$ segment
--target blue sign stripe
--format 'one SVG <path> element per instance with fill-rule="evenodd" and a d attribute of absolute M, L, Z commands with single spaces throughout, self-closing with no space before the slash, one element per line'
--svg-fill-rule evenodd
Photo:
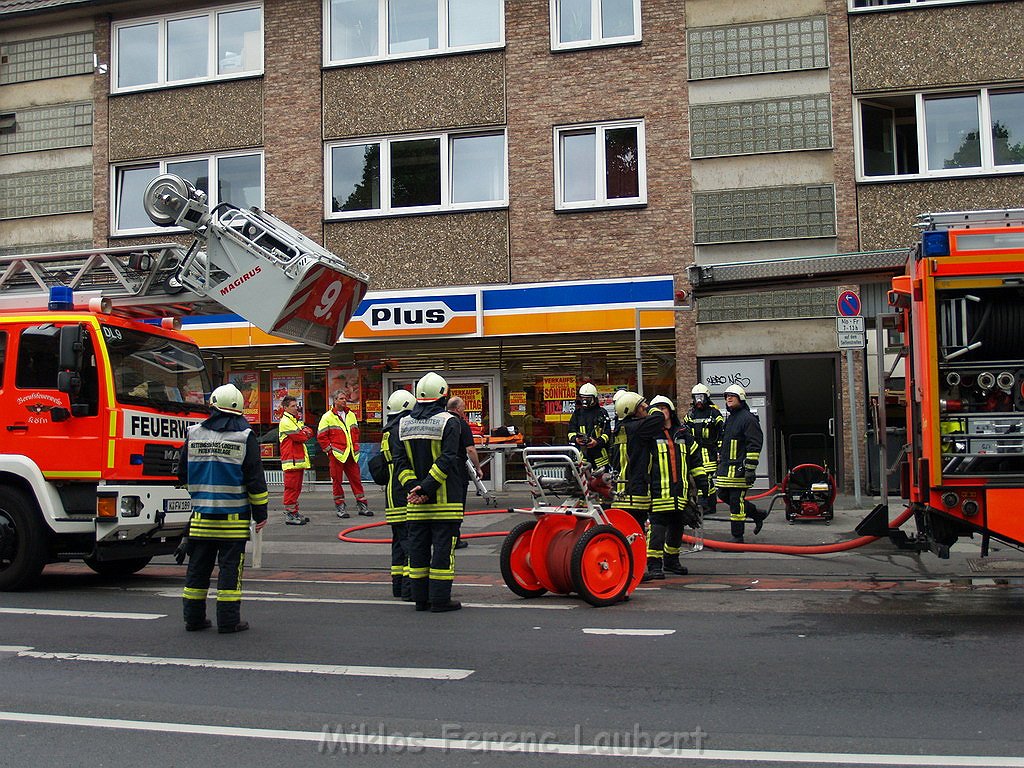
<path fill-rule="evenodd" d="M 537 286 L 518 288 L 484 289 L 483 294 L 483 310 L 524 309 L 534 309 L 607 304 L 633 304 L 656 301 L 674 301 L 672 278 L 654 281 L 610 283 L 570 283 L 548 286 Z"/>
<path fill-rule="evenodd" d="M 430 302 L 443 302 L 454 312 L 476 312 L 476 295 L 470 294 L 457 294 L 448 296 L 441 295 L 431 296 L 404 296 L 367 299 L 362 300 L 355 315 L 361 315 L 372 306 L 382 304 L 407 306 Z"/>

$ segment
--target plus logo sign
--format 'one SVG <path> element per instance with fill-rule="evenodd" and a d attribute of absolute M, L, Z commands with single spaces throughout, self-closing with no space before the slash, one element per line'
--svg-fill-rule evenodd
<path fill-rule="evenodd" d="M 841 293 L 837 300 L 837 306 L 838 314 L 843 317 L 855 317 L 860 315 L 861 311 L 861 301 L 859 296 L 855 291 L 846 290 Z"/>

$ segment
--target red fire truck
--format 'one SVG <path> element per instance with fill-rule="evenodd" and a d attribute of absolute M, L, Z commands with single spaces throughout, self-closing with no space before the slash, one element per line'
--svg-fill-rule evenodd
<path fill-rule="evenodd" d="M 888 302 L 895 307 L 905 355 L 907 432 L 906 459 L 902 465 L 902 488 L 917 522 L 917 545 L 946 558 L 957 539 L 979 533 L 984 556 L 991 538 L 1024 547 L 1024 209 L 926 214 L 919 218 L 923 236 L 910 255 L 906 275 L 894 279 Z"/>
<path fill-rule="evenodd" d="M 146 190 L 144 205 L 154 223 L 193 233 L 189 247 L 174 244 L 0 257 L 0 531 L 0 590 L 31 586 L 46 563 L 80 558 L 100 574 L 127 575 L 144 567 L 154 556 L 174 552 L 192 512 L 188 492 L 175 486 L 174 467 L 188 426 L 207 416 L 206 396 L 217 385 L 195 343 L 179 332 L 181 316 L 233 312 L 274 335 L 330 349 L 366 291 L 367 277 L 265 211 L 220 205 L 210 212 L 203 193 L 177 176 L 157 177 Z"/>

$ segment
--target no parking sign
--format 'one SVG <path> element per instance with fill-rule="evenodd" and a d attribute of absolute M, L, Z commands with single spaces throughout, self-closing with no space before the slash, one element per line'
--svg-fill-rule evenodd
<path fill-rule="evenodd" d="M 855 317 L 860 315 L 862 306 L 860 297 L 857 292 L 850 290 L 844 290 L 839 295 L 837 299 L 837 309 L 839 316 L 846 317 Z"/>

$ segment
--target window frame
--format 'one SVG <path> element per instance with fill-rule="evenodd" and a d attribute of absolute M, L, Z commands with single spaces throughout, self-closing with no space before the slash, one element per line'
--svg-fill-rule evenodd
<path fill-rule="evenodd" d="M 554 188 L 555 211 L 562 212 L 632 208 L 647 206 L 646 153 L 646 140 L 645 119 L 639 118 L 609 121 L 555 126 L 553 130 Z M 605 154 L 605 142 L 597 140 L 598 136 L 603 137 L 607 131 L 625 127 L 635 127 L 637 131 L 638 165 L 638 195 L 634 198 L 607 198 Z M 575 133 L 595 128 L 595 190 L 597 194 L 595 200 L 566 202 L 564 198 L 562 134 Z"/>
<path fill-rule="evenodd" d="M 495 128 L 480 128 L 409 134 L 385 135 L 355 138 L 325 142 L 324 149 L 324 218 L 329 221 L 378 218 L 469 211 L 493 210 L 507 208 L 509 204 L 509 169 L 508 132 L 505 127 Z M 452 140 L 476 136 L 501 136 L 503 141 L 502 163 L 503 179 L 503 193 L 501 200 L 452 203 L 453 170 L 452 165 Z M 391 144 L 430 139 L 440 140 L 441 202 L 435 205 L 393 207 L 392 203 Z M 332 150 L 337 147 L 370 145 L 377 144 L 379 149 L 380 208 L 351 211 L 334 211 L 332 203 L 333 193 L 333 167 Z"/>
<path fill-rule="evenodd" d="M 868 13 L 887 12 L 935 6 L 946 6 L 972 4 L 982 2 L 991 2 L 991 0 L 897 0 L 893 4 L 873 6 L 855 6 L 856 0 L 848 0 L 848 12 L 853 13 Z"/>
<path fill-rule="evenodd" d="M 854 139 L 857 183 L 867 183 L 920 180 L 934 178 L 946 178 L 1024 174 L 1024 163 L 996 165 L 994 155 L 994 147 L 991 132 L 992 125 L 991 96 L 1006 93 L 1024 93 L 1024 82 L 1016 85 L 985 86 L 922 92 L 897 92 L 854 97 Z M 865 168 L 863 105 L 886 109 L 888 100 L 895 97 L 914 97 L 914 115 L 917 144 L 918 172 L 881 175 L 866 175 Z M 978 98 L 979 137 L 981 164 L 977 167 L 938 169 L 928 169 L 927 123 L 925 119 L 925 102 L 931 99 L 951 98 L 959 96 L 973 96 Z"/>
<path fill-rule="evenodd" d="M 559 16 L 559 0 L 549 0 L 549 25 L 551 50 L 554 52 L 637 44 L 642 42 L 642 0 L 631 0 L 633 9 L 634 34 L 629 36 L 611 37 L 598 36 L 601 22 L 601 4 L 604 0 L 591 0 L 591 36 L 588 40 L 574 41 L 566 43 L 562 43 L 559 38 L 560 21 Z"/>
<path fill-rule="evenodd" d="M 322 33 L 322 61 L 324 67 L 334 67 L 353 66 L 382 61 L 393 61 L 451 55 L 457 53 L 496 50 L 502 49 L 506 46 L 505 0 L 497 0 L 500 6 L 499 17 L 499 41 L 462 46 L 449 46 L 449 29 L 448 0 L 436 0 L 438 13 L 438 47 L 433 49 L 394 53 L 389 52 L 389 17 L 388 0 L 377 0 L 377 13 L 378 29 L 376 54 L 354 58 L 338 59 L 331 59 L 331 35 L 332 29 L 331 0 L 323 0 Z"/>
<path fill-rule="evenodd" d="M 264 151 L 260 148 L 213 153 L 208 153 L 112 163 L 110 167 L 110 217 L 109 224 L 111 237 L 122 237 L 168 233 L 183 233 L 189 231 L 180 227 L 161 227 L 155 224 L 146 227 L 132 228 L 118 228 L 118 200 L 119 172 L 124 169 L 141 168 L 157 165 L 157 175 L 168 173 L 167 168 L 168 164 L 206 160 L 210 171 L 208 178 L 209 193 L 208 204 L 211 209 L 220 202 L 217 193 L 219 177 L 219 160 L 235 157 L 255 156 L 259 158 L 260 170 L 260 189 L 258 207 L 262 209 L 265 205 L 265 191 L 266 171 Z"/>
<path fill-rule="evenodd" d="M 197 8 L 187 11 L 121 20 L 111 22 L 111 68 L 110 87 L 111 93 L 130 93 L 202 83 L 262 76 L 265 70 L 265 15 L 263 2 L 246 2 L 209 7 L 205 9 Z M 260 17 L 260 66 L 255 69 L 223 74 L 218 74 L 218 39 L 219 23 L 218 18 L 220 14 L 246 10 L 258 10 Z M 207 76 L 175 80 L 167 80 L 167 26 L 170 22 L 207 16 Z M 154 23 L 158 24 L 157 41 L 157 82 L 122 87 L 118 85 L 119 57 L 119 30 L 142 26 Z"/>

